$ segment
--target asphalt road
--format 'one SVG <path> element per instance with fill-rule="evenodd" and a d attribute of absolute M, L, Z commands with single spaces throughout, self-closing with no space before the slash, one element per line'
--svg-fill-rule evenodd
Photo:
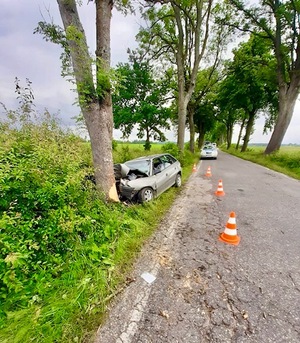
<path fill-rule="evenodd" d="M 134 281 L 125 290 L 112 304 L 105 323 L 98 331 L 95 343 L 176 343 L 236 342 L 241 343 L 289 343 L 300 343 L 300 182 L 262 167 L 221 152 L 217 161 L 201 161 L 180 194 L 155 235 L 144 248 L 131 276 Z M 241 239 L 238 246 L 226 244 L 218 240 L 219 234 L 223 232 L 231 211 L 235 211 L 238 235 Z M 218 198 L 215 194 L 220 178 L 226 195 Z M 146 272 L 156 279 L 152 282 L 147 282 L 141 275 Z M 211 166 L 212 177 L 208 178 L 205 174 L 208 166 Z"/>

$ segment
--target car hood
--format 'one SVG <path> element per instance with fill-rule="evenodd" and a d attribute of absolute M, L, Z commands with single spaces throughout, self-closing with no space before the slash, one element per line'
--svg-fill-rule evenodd
<path fill-rule="evenodd" d="M 148 175 L 144 173 L 144 172 L 137 169 L 131 169 L 125 164 L 115 164 L 114 166 L 114 170 L 115 178 L 118 180 L 124 178 L 128 178 L 130 174 L 134 174 L 138 177 L 147 177 Z"/>

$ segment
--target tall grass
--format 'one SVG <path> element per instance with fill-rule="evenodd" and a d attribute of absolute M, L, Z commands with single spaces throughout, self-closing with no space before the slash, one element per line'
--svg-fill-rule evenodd
<path fill-rule="evenodd" d="M 226 152 L 239 157 L 259 164 L 297 179 L 300 179 L 300 146 L 282 146 L 279 151 L 276 152 L 269 155 L 264 155 L 265 148 L 261 146 L 251 146 L 243 153 L 231 147 L 229 150 L 222 149 Z"/>

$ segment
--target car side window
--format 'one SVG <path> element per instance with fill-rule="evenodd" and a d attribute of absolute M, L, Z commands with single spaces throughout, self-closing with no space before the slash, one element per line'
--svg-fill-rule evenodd
<path fill-rule="evenodd" d="M 174 163 L 174 161 L 171 156 L 167 155 L 165 155 L 161 157 L 162 162 L 163 161 L 165 169 L 166 168 L 170 166 L 170 165 Z"/>
<path fill-rule="evenodd" d="M 164 164 L 162 162 L 159 158 L 155 158 L 153 161 L 153 173 L 154 175 L 158 173 L 164 169 Z"/>

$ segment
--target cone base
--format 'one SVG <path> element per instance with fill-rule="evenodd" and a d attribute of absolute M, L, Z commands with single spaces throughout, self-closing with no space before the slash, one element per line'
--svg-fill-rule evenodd
<path fill-rule="evenodd" d="M 240 237 L 238 236 L 234 236 L 230 239 L 227 238 L 224 234 L 225 233 L 221 233 L 219 237 L 219 240 L 226 243 L 234 245 L 238 245 L 240 242 Z"/>
<path fill-rule="evenodd" d="M 215 195 L 220 196 L 224 196 L 225 194 L 225 192 L 220 192 L 216 191 L 215 194 Z"/>

